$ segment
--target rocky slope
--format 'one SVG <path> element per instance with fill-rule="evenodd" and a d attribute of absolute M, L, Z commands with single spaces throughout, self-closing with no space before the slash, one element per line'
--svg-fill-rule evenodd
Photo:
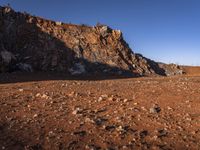
<path fill-rule="evenodd" d="M 85 25 L 81 25 L 65 24 L 61 22 L 56 22 L 32 16 L 26 13 L 20 13 L 15 11 L 8 7 L 0 7 L 0 72 L 29 71 L 27 72 L 38 71 L 45 71 L 66 72 L 66 74 L 76 75 L 83 74 L 105 74 L 132 75 L 136 76 L 147 75 L 166 75 L 166 70 L 158 65 L 159 64 L 133 52 L 123 38 L 122 32 L 118 30 L 114 30 L 107 26 L 103 25 L 98 25 L 94 27 L 90 27 Z"/>

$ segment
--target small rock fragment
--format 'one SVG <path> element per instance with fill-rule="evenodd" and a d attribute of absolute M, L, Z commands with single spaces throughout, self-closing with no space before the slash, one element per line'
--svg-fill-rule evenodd
<path fill-rule="evenodd" d="M 41 97 L 41 95 L 42 94 L 38 93 L 37 92 L 36 97 Z"/>
<path fill-rule="evenodd" d="M 39 117 L 38 116 L 38 114 L 34 114 L 33 118 Z"/>
<path fill-rule="evenodd" d="M 21 88 L 20 87 L 19 91 L 22 92 L 25 90 Z"/>
<path fill-rule="evenodd" d="M 161 110 L 161 108 L 156 104 L 154 104 L 154 106 L 150 108 L 150 113 L 155 114 L 155 113 L 159 113 Z"/>
<path fill-rule="evenodd" d="M 128 99 L 124 99 L 123 101 L 124 103 L 128 102 Z"/>
<path fill-rule="evenodd" d="M 78 131 L 73 133 L 74 135 L 78 135 L 82 137 L 86 135 L 86 131 Z"/>
<path fill-rule="evenodd" d="M 45 94 L 44 94 L 40 97 L 44 99 L 49 99 L 49 96 Z"/>
<path fill-rule="evenodd" d="M 139 133 L 139 134 L 141 138 L 143 138 L 148 135 L 148 131 L 146 130 L 144 130 Z"/>
<path fill-rule="evenodd" d="M 158 130 L 158 137 L 162 137 L 167 135 L 169 133 L 164 129 L 160 129 L 162 130 Z"/>
<path fill-rule="evenodd" d="M 74 115 L 80 114 L 83 110 L 81 108 L 77 107 L 72 113 Z"/>
<path fill-rule="evenodd" d="M 98 102 L 100 102 L 104 99 L 101 97 L 100 97 L 98 98 Z"/>

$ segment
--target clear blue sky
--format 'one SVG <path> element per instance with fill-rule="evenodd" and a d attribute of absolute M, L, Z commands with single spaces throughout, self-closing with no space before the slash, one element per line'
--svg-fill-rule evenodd
<path fill-rule="evenodd" d="M 34 15 L 43 17 L 57 21 L 68 22 L 79 24 L 83 23 L 90 25 L 94 25 L 98 22 L 111 26 L 112 28 L 119 29 L 124 33 L 124 37 L 134 51 L 152 59 L 168 63 L 176 63 L 190 65 L 200 65 L 200 0 L 0 0 L 0 5 L 4 5 L 8 3 L 17 11 L 25 11 Z"/>

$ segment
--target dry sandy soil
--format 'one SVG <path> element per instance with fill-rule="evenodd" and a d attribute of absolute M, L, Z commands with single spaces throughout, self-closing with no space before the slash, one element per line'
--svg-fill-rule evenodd
<path fill-rule="evenodd" d="M 200 68 L 196 67 L 184 67 L 188 74 L 183 76 L 169 77 L 154 77 L 121 79 L 113 78 L 108 79 L 104 78 L 93 80 L 87 78 L 79 79 L 68 79 L 63 77 L 40 75 L 21 75 L 17 74 L 5 75 L 1 75 L 0 80 L 0 149 L 12 149 L 16 150 L 21 149 L 32 150 L 45 149 L 86 149 L 93 150 L 104 149 L 109 150 L 116 149 L 178 149 L 182 150 L 187 149 L 200 149 Z"/>

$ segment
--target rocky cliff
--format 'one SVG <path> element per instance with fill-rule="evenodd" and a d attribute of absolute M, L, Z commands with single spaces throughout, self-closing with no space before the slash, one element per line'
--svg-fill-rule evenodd
<path fill-rule="evenodd" d="M 142 56 L 143 55 L 136 54 L 129 48 L 128 44 L 124 41 L 122 33 L 120 30 L 114 30 L 107 26 L 103 25 L 98 25 L 94 27 L 90 27 L 85 25 L 81 25 L 65 24 L 61 22 L 56 22 L 33 16 L 26 13 L 22 13 L 16 12 L 9 7 L 0 7 L 0 72 L 5 72 L 26 71 L 30 72 L 37 71 L 47 71 L 64 72 L 67 74 L 75 75 L 84 74 L 111 74 L 140 76 L 143 75 L 166 75 L 165 69 L 161 68 L 157 63 Z"/>

